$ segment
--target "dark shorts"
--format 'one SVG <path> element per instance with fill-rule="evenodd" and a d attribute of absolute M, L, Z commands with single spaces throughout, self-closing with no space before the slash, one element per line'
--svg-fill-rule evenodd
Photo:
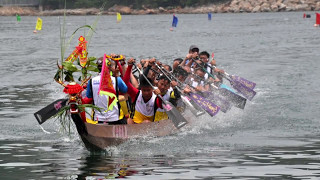
<path fill-rule="evenodd" d="M 117 121 L 111 122 L 109 122 L 107 123 L 102 121 L 98 121 L 99 124 L 104 124 L 105 123 L 109 125 L 116 125 L 127 124 L 127 120 L 128 119 L 124 118 Z"/>

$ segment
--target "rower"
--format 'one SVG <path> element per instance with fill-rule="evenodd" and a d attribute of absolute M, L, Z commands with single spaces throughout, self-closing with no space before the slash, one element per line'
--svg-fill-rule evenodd
<path fill-rule="evenodd" d="M 160 94 L 160 90 L 158 89 L 153 90 L 152 86 L 149 82 L 153 83 L 152 79 L 146 79 L 142 76 L 138 79 L 140 79 L 140 86 L 139 84 L 140 90 L 134 88 L 130 82 L 130 77 L 132 68 L 135 61 L 132 57 L 128 62 L 128 67 L 125 74 L 123 78 L 123 80 L 126 84 L 128 88 L 128 92 L 127 92 L 133 101 L 132 108 L 132 112 L 130 117 L 128 120 L 128 124 L 135 124 L 153 122 L 155 117 L 155 112 L 158 108 L 162 108 L 162 103 L 161 99 L 157 97 L 157 94 Z"/>
<path fill-rule="evenodd" d="M 100 110 L 102 111 L 95 111 L 93 117 L 94 121 L 98 121 L 98 123 L 102 123 L 111 125 L 116 124 L 125 124 L 127 123 L 125 119 L 120 119 L 119 114 L 120 116 L 120 107 L 118 103 L 114 106 L 112 110 L 108 110 L 108 106 L 109 96 L 105 95 L 99 95 L 99 88 L 101 76 L 101 71 L 103 62 L 102 58 L 99 58 L 96 63 L 99 71 L 99 75 L 89 80 L 87 87 L 87 91 L 86 95 L 87 97 L 83 99 L 84 104 L 92 103 L 96 106 L 102 109 Z M 113 86 L 115 89 L 118 97 L 119 92 L 124 93 L 128 92 L 127 91 L 127 87 L 120 77 L 114 77 L 112 76 L 111 78 Z M 116 69 L 112 63 L 108 63 L 108 65 L 107 65 L 109 69 Z"/>
<path fill-rule="evenodd" d="M 191 45 L 189 49 L 189 51 L 185 58 L 181 63 L 179 66 L 186 66 L 191 67 L 193 64 L 192 59 L 194 59 L 198 57 L 199 55 L 199 48 L 197 46 L 193 45 Z"/>
<path fill-rule="evenodd" d="M 171 102 L 172 101 L 176 101 L 180 98 L 180 94 L 178 90 L 176 89 L 177 83 L 178 82 L 173 81 L 172 80 L 170 84 L 170 80 L 164 75 L 162 75 L 158 80 L 157 86 L 160 91 L 161 95 L 163 99 Z M 158 108 L 155 115 L 155 122 L 158 121 L 166 119 L 168 119 L 168 116 L 163 108 Z M 170 86 L 171 83 L 171 88 Z M 175 104 L 177 103 L 172 103 Z"/>
<path fill-rule="evenodd" d="M 210 87 L 205 81 L 205 74 L 204 70 L 200 67 L 199 67 L 195 69 L 195 75 L 194 73 L 190 79 L 189 77 L 189 82 L 187 82 L 187 84 L 191 84 L 191 86 L 195 88 L 196 91 L 201 93 L 202 92 L 209 91 L 209 87 Z"/>

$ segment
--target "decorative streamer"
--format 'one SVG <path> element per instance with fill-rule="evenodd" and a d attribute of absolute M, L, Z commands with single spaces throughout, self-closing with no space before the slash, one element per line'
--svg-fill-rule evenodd
<path fill-rule="evenodd" d="M 87 42 L 83 36 L 80 36 L 78 40 L 79 40 L 79 46 L 82 48 L 80 52 L 79 50 L 79 52 L 80 66 L 83 67 L 86 65 L 87 61 Z"/>

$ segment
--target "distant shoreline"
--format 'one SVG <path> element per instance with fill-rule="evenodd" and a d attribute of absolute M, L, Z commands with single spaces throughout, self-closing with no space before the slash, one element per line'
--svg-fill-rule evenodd
<path fill-rule="evenodd" d="M 232 0 L 231 2 L 219 4 L 214 4 L 206 6 L 196 7 L 187 7 L 183 8 L 179 7 L 175 8 L 170 8 L 166 9 L 161 7 L 154 9 L 145 8 L 139 10 L 131 8 L 127 6 L 114 6 L 108 9 L 103 11 L 102 14 L 107 15 L 113 15 L 119 12 L 122 14 L 133 15 L 156 14 L 171 14 L 175 13 L 180 14 L 193 14 L 216 13 L 245 13 L 268 12 L 279 12 L 302 11 L 320 11 L 320 2 L 317 2 L 317 0 L 308 0 L 308 2 L 301 2 L 298 0 L 245 0 L 247 1 L 239 0 Z M 63 15 L 65 11 L 64 9 L 50 10 L 43 10 L 37 8 L 25 7 L 0 7 L 0 16 L 14 16 L 17 14 L 25 16 L 58 16 Z M 86 9 L 66 9 L 66 15 L 94 15 L 98 14 L 100 10 L 96 8 L 90 8 Z"/>

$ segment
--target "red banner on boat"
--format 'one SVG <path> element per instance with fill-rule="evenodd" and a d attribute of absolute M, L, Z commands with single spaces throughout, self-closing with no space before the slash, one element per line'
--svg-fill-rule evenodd
<path fill-rule="evenodd" d="M 108 110 L 112 110 L 114 105 L 118 102 L 116 95 L 116 92 L 113 86 L 111 77 L 107 64 L 108 58 L 107 60 L 106 54 L 104 54 L 103 63 L 101 73 L 100 83 L 99 88 L 99 95 L 106 95 L 109 97 L 108 102 Z"/>

